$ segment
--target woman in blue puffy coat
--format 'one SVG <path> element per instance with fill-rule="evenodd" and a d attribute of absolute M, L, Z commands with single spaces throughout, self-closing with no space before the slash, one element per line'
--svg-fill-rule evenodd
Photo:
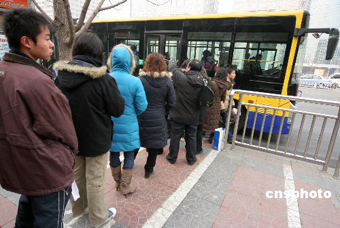
<path fill-rule="evenodd" d="M 109 66 L 111 66 L 111 71 L 110 75 L 116 80 L 119 90 L 125 100 L 125 109 L 123 115 L 118 118 L 112 117 L 114 124 L 114 134 L 111 146 L 110 160 L 110 164 L 113 177 L 116 183 L 116 188 L 125 196 L 136 191 L 137 186 L 131 185 L 131 181 L 133 173 L 134 159 L 134 150 L 140 147 L 139 130 L 138 120 L 137 116 L 144 112 L 148 105 L 143 85 L 140 79 L 132 75 L 135 65 L 133 53 L 129 47 L 122 44 L 114 46 L 109 59 Z M 120 152 L 124 152 L 124 162 L 123 169 L 121 169 L 121 163 L 119 158 Z"/>

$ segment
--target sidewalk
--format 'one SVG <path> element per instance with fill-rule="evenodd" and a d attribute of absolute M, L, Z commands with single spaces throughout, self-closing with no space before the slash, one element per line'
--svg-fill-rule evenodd
<path fill-rule="evenodd" d="M 185 158 L 183 144 L 176 164 L 172 165 L 165 158 L 168 151 L 158 157 L 157 164 L 153 174 L 149 179 L 144 179 L 144 166 L 146 159 L 146 152 L 141 150 L 136 160 L 134 181 L 138 186 L 137 192 L 125 198 L 115 190 L 113 180 L 108 168 L 105 196 L 107 206 L 117 208 L 116 218 L 102 227 L 177 227 L 292 227 L 340 227 L 340 180 L 333 179 L 330 171 L 326 173 L 321 172 L 321 166 L 249 149 L 238 147 L 233 151 L 229 149 L 225 152 L 218 152 L 211 150 L 211 145 L 204 144 L 204 153 L 197 156 L 198 162 L 192 166 L 187 165 Z M 0 189 L 0 228 L 13 227 L 17 209 L 18 195 Z M 331 191 L 331 198 L 314 199 L 310 198 L 293 200 L 295 198 L 270 199 L 266 197 L 266 191 L 305 190 L 311 192 L 318 191 L 319 187 L 323 192 L 327 190 Z M 65 227 L 90 227 L 87 214 L 73 219 L 69 203 L 65 216 Z"/>

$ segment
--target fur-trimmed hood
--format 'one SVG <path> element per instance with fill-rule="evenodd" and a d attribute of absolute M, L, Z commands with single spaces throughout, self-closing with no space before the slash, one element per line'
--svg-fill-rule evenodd
<path fill-rule="evenodd" d="M 152 87 L 157 88 L 159 88 L 165 86 L 166 84 L 170 79 L 173 73 L 165 71 L 160 72 L 162 73 L 154 72 L 152 77 L 149 75 L 151 75 L 150 72 L 146 72 L 142 71 L 139 74 L 141 79 L 145 79 L 141 81 L 143 82 L 144 80 L 147 81 Z"/>
<path fill-rule="evenodd" d="M 110 72 L 117 71 L 124 71 L 130 74 L 132 74 L 136 66 L 134 55 L 131 49 L 126 45 L 122 44 L 118 44 L 113 48 L 111 53 L 110 54 L 107 65 L 110 67 Z"/>
<path fill-rule="evenodd" d="M 71 90 L 80 86 L 90 80 L 94 80 L 102 78 L 103 76 L 107 74 L 107 66 L 101 66 L 101 64 L 91 59 L 84 56 L 78 56 L 78 58 L 74 58 L 69 62 L 64 61 L 60 61 L 54 64 L 54 68 L 57 73 L 57 79 L 60 86 L 67 90 Z"/>
<path fill-rule="evenodd" d="M 162 73 L 154 72 L 152 76 L 151 75 L 151 73 L 150 72 L 140 71 L 139 74 L 139 76 L 151 76 L 149 77 L 156 78 L 162 78 L 167 77 L 171 78 L 172 77 L 172 73 L 170 72 L 164 71 L 160 72 Z"/>
<path fill-rule="evenodd" d="M 72 63 L 65 61 L 59 61 L 54 64 L 54 68 L 57 72 L 65 70 L 71 73 L 79 73 L 84 74 L 92 78 L 92 79 L 96 79 L 101 77 L 106 74 L 107 70 L 107 66 L 95 67 L 94 66 L 89 64 L 88 65 L 82 64 L 83 65 L 74 64 L 78 61 L 70 62 Z"/>

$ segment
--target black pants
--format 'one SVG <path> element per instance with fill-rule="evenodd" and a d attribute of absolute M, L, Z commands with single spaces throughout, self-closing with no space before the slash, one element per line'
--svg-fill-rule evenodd
<path fill-rule="evenodd" d="M 201 124 L 202 125 L 198 125 L 197 128 L 197 135 L 196 139 L 197 143 L 197 152 L 195 153 L 198 153 L 203 150 L 202 147 L 203 129 L 202 131 L 203 127 L 203 125 Z"/>
<path fill-rule="evenodd" d="M 195 162 L 196 160 L 196 146 L 197 139 L 196 141 L 197 133 L 197 126 L 186 125 L 172 121 L 171 139 L 170 144 L 169 153 L 167 157 L 167 159 L 175 162 L 177 160 L 178 152 L 179 152 L 180 140 L 183 135 L 183 132 L 185 132 L 186 152 L 186 158 L 188 162 Z"/>
<path fill-rule="evenodd" d="M 222 127 L 224 127 L 225 129 L 226 125 L 227 115 L 227 111 L 224 111 L 224 110 L 220 112 L 220 115 L 222 119 Z"/>
<path fill-rule="evenodd" d="M 21 195 L 19 200 L 18 211 L 16 219 L 15 227 L 18 228 L 63 228 L 63 218 L 66 206 L 71 194 L 71 187 L 67 188 L 51 194 L 40 196 L 29 196 Z"/>
<path fill-rule="evenodd" d="M 147 161 L 144 167 L 146 172 L 153 172 L 153 169 L 156 164 L 157 155 L 160 154 L 163 150 L 163 148 L 157 149 L 152 149 L 148 148 L 146 149 L 148 153 Z"/>

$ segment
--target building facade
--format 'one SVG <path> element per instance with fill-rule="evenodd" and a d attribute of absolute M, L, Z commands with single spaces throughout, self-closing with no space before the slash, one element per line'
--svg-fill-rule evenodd
<path fill-rule="evenodd" d="M 72 15 L 73 19 L 78 19 L 80 15 L 84 2 L 84 0 L 69 0 Z M 36 0 L 39 5 L 46 13 L 46 14 L 52 18 L 54 18 L 53 0 Z M 89 6 L 87 14 L 87 18 L 92 13 L 97 6 L 99 2 L 99 0 L 91 0 L 90 6 Z"/>
<path fill-rule="evenodd" d="M 167 16 L 174 15 L 191 15 L 212 14 L 216 14 L 218 11 L 218 6 L 219 0 L 184 0 L 186 1 L 180 0 L 170 0 L 172 1 L 166 0 L 130 0 L 130 16 L 134 18 L 139 17 Z"/>
<path fill-rule="evenodd" d="M 309 34 L 304 62 L 304 67 L 303 71 L 309 73 L 324 72 L 320 75 L 327 76 L 331 75 L 335 71 L 340 71 L 340 53 L 339 44 L 332 60 L 328 61 L 325 60 L 328 35 L 324 34 L 319 39 L 315 39 L 311 34 Z M 325 1 L 321 0 L 313 0 L 310 10 L 310 19 L 309 28 L 336 28 L 340 30 L 340 22 L 339 18 L 340 12 L 340 0 L 329 0 Z"/>
<path fill-rule="evenodd" d="M 234 0 L 233 3 L 232 8 L 232 12 L 245 12 L 266 11 L 288 10 L 309 10 L 311 5 L 311 0 L 283 0 L 285 1 L 279 0 Z"/>

